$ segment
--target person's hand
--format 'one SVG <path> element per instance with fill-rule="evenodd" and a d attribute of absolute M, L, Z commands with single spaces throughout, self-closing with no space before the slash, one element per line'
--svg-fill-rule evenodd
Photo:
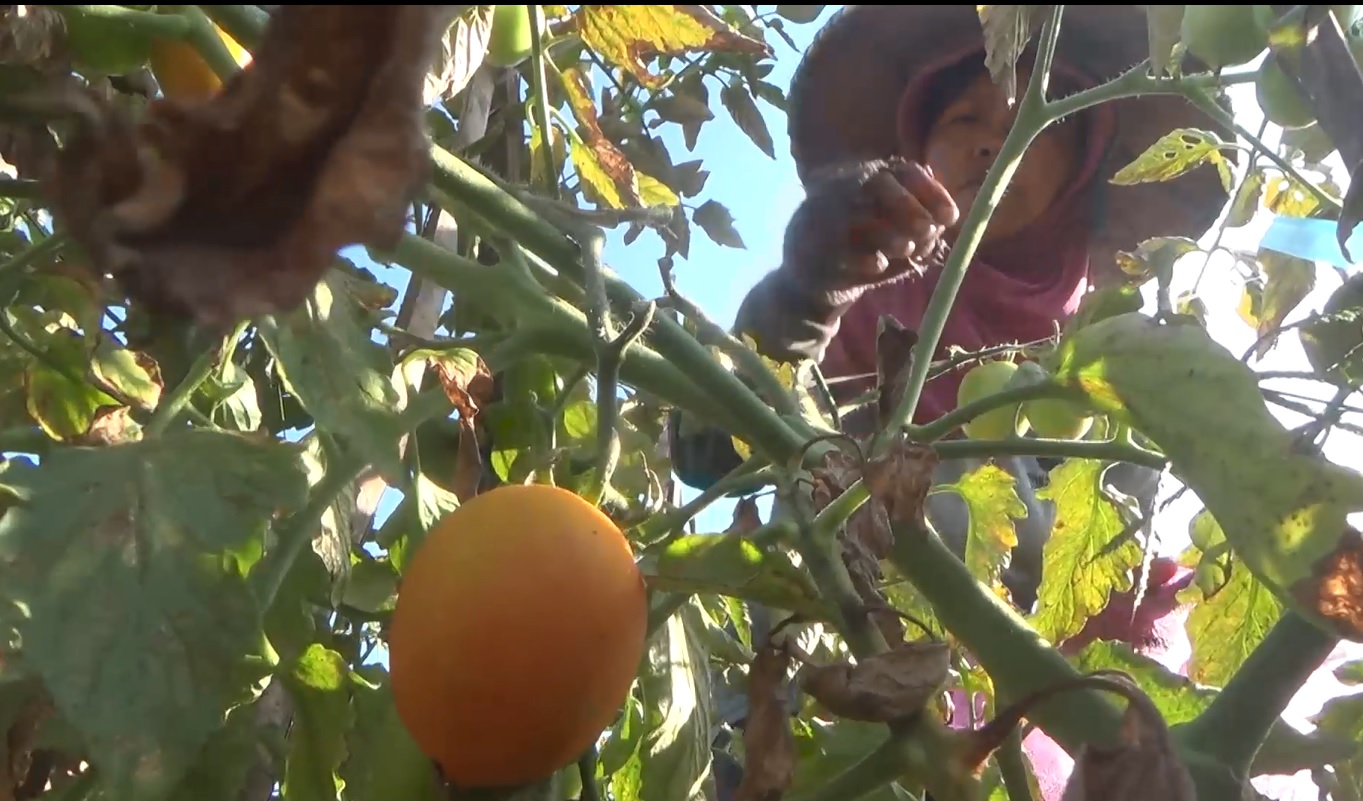
<path fill-rule="evenodd" d="M 828 170 L 811 180 L 807 196 L 793 216 L 786 230 L 783 267 L 805 291 L 836 293 L 839 301 L 848 301 L 864 290 L 921 271 L 939 255 L 943 232 L 956 223 L 960 213 L 952 197 L 924 165 L 901 159 L 842 166 Z"/>

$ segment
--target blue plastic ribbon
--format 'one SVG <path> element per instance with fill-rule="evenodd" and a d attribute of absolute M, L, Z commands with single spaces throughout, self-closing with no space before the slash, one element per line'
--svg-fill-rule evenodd
<path fill-rule="evenodd" d="M 1260 247 L 1315 262 L 1324 262 L 1345 270 L 1350 270 L 1357 264 L 1363 264 L 1363 226 L 1356 226 L 1347 241 L 1349 253 L 1358 261 L 1351 263 L 1340 249 L 1337 240 L 1337 223 L 1331 220 L 1310 218 L 1300 218 L 1274 215 L 1272 221 L 1260 242 Z"/>

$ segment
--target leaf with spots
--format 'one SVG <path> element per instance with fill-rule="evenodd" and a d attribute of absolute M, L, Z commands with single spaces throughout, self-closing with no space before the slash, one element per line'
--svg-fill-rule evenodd
<path fill-rule="evenodd" d="M 1172 180 L 1204 164 L 1210 164 L 1216 169 L 1226 192 L 1231 191 L 1233 179 L 1229 163 L 1221 150 L 1225 146 L 1215 134 L 1200 129 L 1179 128 L 1162 137 L 1133 161 L 1120 169 L 1109 181 L 1116 185 L 1131 185 Z"/>
<path fill-rule="evenodd" d="M 1037 493 L 1038 498 L 1055 502 L 1055 519 L 1051 534 L 1043 549 L 1044 572 L 1038 591 L 1037 610 L 1031 617 L 1032 626 L 1050 642 L 1062 642 L 1080 631 L 1088 620 L 1106 606 L 1110 593 L 1127 591 L 1131 584 L 1131 570 L 1141 562 L 1141 549 L 1133 539 L 1113 548 L 1111 543 L 1126 527 L 1116 507 L 1100 490 L 1100 478 L 1106 463 L 1097 460 L 1068 459 L 1050 472 L 1049 484 Z"/>
<path fill-rule="evenodd" d="M 302 508 L 307 487 L 296 446 L 255 441 L 247 436 L 214 431 L 183 431 L 136 443 L 99 448 L 58 450 L 45 457 L 41 468 L 10 460 L 0 468 L 0 489 L 18 500 L 0 519 L 0 581 L 7 599 L 29 610 L 19 625 L 26 663 L 42 677 L 62 715 L 84 735 L 107 792 L 116 798 L 163 799 L 179 782 L 210 735 L 221 728 L 228 709 L 249 699 L 250 685 L 262 675 L 260 611 L 243 573 L 261 551 L 271 517 Z"/>
<path fill-rule="evenodd" d="M 705 6 L 643 5 L 582 5 L 573 17 L 585 45 L 610 63 L 625 70 L 650 90 L 660 88 L 667 78 L 649 71 L 646 60 L 658 55 L 678 56 L 696 52 L 717 52 L 764 56 L 773 54 L 765 43 L 743 35 L 710 12 Z"/>
<path fill-rule="evenodd" d="M 1307 186 L 1293 178 L 1279 174 L 1266 179 L 1263 200 L 1264 207 L 1274 215 L 1304 218 L 1313 213 L 1320 205 L 1320 200 Z"/>
<path fill-rule="evenodd" d="M 1027 509 L 1016 492 L 1016 481 L 1011 474 L 991 462 L 965 475 L 956 483 L 936 488 L 932 491 L 953 491 L 962 498 L 968 510 L 968 527 L 965 556 L 965 562 L 972 575 L 991 587 L 997 587 L 1002 569 L 1008 556 L 1017 544 L 1017 536 L 1013 520 L 1026 518 Z"/>
<path fill-rule="evenodd" d="M 1165 324 L 1141 314 L 1127 314 L 1101 321 L 1065 337 L 1053 358 L 1052 371 L 1058 381 L 1085 394 L 1094 408 L 1144 434 L 1170 459 L 1172 471 L 1193 491 L 1219 523 L 1237 558 L 1283 601 L 1326 630 L 1350 638 L 1363 638 L 1363 588 L 1353 579 L 1363 555 L 1363 537 L 1347 523 L 1348 514 L 1363 510 L 1363 476 L 1301 448 L 1296 434 L 1287 430 L 1266 406 L 1256 374 L 1197 324 Z"/>

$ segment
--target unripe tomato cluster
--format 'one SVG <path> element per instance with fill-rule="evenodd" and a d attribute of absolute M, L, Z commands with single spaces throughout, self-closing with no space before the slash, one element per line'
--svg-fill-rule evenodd
<path fill-rule="evenodd" d="M 996 440 L 1025 435 L 1030 431 L 1046 439 L 1080 440 L 1088 433 L 1094 422 L 1094 415 L 1080 403 L 1066 399 L 1040 398 L 996 408 L 976 417 L 961 427 L 968 438 L 982 440 Z M 962 377 L 957 396 L 958 408 L 998 393 L 1003 390 L 1019 369 L 1019 365 L 1010 361 L 996 360 L 982 363 L 972 368 Z"/>

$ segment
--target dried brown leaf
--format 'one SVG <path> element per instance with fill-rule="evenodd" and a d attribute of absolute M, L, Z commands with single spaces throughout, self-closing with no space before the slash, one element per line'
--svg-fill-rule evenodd
<path fill-rule="evenodd" d="M 906 719 L 919 712 L 927 701 L 945 686 L 950 666 L 950 652 L 947 644 L 939 641 L 900 642 L 890 651 L 869 657 L 854 665 L 843 662 L 808 667 L 801 675 L 801 688 L 834 714 L 851 720 L 883 723 Z"/>
<path fill-rule="evenodd" d="M 739 500 L 735 505 L 731 524 L 725 533 L 748 534 L 760 528 L 763 524 L 758 506 L 754 497 L 749 496 Z"/>
<path fill-rule="evenodd" d="M 905 327 L 890 315 L 881 315 L 878 321 L 876 344 L 877 384 L 878 388 L 877 411 L 881 427 L 887 424 L 902 398 L 912 363 L 913 349 L 919 339 L 916 332 Z"/>
<path fill-rule="evenodd" d="M 134 299 L 162 313 L 189 317 L 205 327 L 222 330 L 240 318 L 291 310 L 303 302 L 342 248 L 355 243 L 391 249 L 403 235 L 408 205 L 428 177 L 429 157 L 422 98 L 428 69 L 439 49 L 453 6 L 300 6 L 280 6 L 250 64 L 226 83 L 219 94 L 204 100 L 154 99 L 139 122 L 90 93 L 71 91 L 64 100 L 82 119 L 44 180 L 58 219 L 91 256 L 96 272 L 113 274 Z"/>
<path fill-rule="evenodd" d="M 444 392 L 461 417 L 475 418 L 481 406 L 493 399 L 496 387 L 491 371 L 481 357 L 469 351 L 460 351 L 461 355 L 471 355 L 473 358 L 431 358 L 426 362 L 433 368 Z"/>
<path fill-rule="evenodd" d="M 868 491 L 883 504 L 890 522 L 915 523 L 923 520 L 926 497 L 932 485 L 934 469 L 938 462 L 935 450 L 930 446 L 913 443 L 904 438 L 897 438 L 885 456 L 867 462 L 863 472 Z"/>
<path fill-rule="evenodd" d="M 779 801 L 792 781 L 796 764 L 795 742 L 786 706 L 786 680 L 791 661 L 791 654 L 784 648 L 768 645 L 758 649 L 749 670 L 748 692 L 749 708 L 743 728 L 745 761 L 743 777 L 735 793 L 735 801 Z"/>
<path fill-rule="evenodd" d="M 1079 754 L 1062 796 L 1062 801 L 1181 801 L 1195 801 L 1197 794 L 1190 775 L 1173 747 L 1167 725 L 1152 701 L 1128 678 L 1104 688 L 1125 696 L 1128 701 L 1121 731 L 1121 743 L 1111 747 L 1086 746 Z"/>
<path fill-rule="evenodd" d="M 71 443 L 77 446 L 96 447 L 116 445 L 141 439 L 141 427 L 133 420 L 130 407 L 124 406 L 103 406 L 95 411 L 90 426 L 84 433 L 71 439 Z"/>
<path fill-rule="evenodd" d="M 459 419 L 459 440 L 455 464 L 455 470 L 452 482 L 452 490 L 462 504 L 477 495 L 484 478 L 483 464 L 479 444 L 478 427 L 473 418 L 461 415 Z"/>

